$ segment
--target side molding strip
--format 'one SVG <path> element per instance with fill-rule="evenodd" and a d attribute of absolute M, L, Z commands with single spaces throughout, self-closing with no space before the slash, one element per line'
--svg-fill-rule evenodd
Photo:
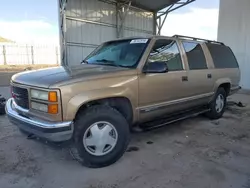
<path fill-rule="evenodd" d="M 163 109 L 171 105 L 173 105 L 186 102 L 199 99 L 212 96 L 215 93 L 213 92 L 209 93 L 193 96 L 191 97 L 183 98 L 179 99 L 166 102 L 161 103 L 154 105 L 147 106 L 141 107 L 139 109 L 140 113 L 144 113 L 151 112 L 151 111 Z"/>

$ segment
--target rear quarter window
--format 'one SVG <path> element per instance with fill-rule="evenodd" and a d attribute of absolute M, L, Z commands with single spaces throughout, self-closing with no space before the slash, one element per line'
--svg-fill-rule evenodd
<path fill-rule="evenodd" d="M 208 43 L 207 46 L 211 54 L 214 64 L 215 68 L 238 68 L 239 66 L 237 61 L 232 51 L 229 47 L 224 45 L 214 44 Z"/>

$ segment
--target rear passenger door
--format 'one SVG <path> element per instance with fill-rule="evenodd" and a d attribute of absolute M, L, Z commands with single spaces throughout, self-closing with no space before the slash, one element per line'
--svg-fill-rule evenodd
<path fill-rule="evenodd" d="M 187 64 L 189 71 L 187 72 L 189 88 L 187 92 L 190 97 L 191 95 L 193 100 L 194 98 L 194 104 L 195 106 L 199 100 L 201 104 L 202 103 L 208 102 L 208 100 L 212 95 L 213 88 L 214 84 L 213 78 L 212 71 L 209 67 L 208 69 L 207 59 L 205 56 L 202 46 L 199 42 L 191 41 L 182 41 L 182 43 L 186 56 Z"/>

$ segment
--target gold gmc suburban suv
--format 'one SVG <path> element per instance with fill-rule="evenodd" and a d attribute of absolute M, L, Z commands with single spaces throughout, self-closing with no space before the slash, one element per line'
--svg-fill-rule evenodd
<path fill-rule="evenodd" d="M 19 127 L 22 131 L 51 141 L 58 142 L 72 140 L 79 156 L 82 160 L 83 164 L 89 167 L 101 167 L 109 165 L 117 161 L 125 152 L 130 140 L 130 131 L 134 129 L 149 129 L 165 125 L 172 122 L 205 113 L 209 118 L 218 119 L 223 115 L 225 109 L 227 97 L 239 89 L 240 73 L 237 61 L 231 49 L 222 43 L 208 40 L 176 35 L 172 37 L 156 36 L 145 38 L 130 38 L 111 41 L 103 43 L 78 65 L 70 67 L 59 67 L 19 73 L 13 76 L 11 80 L 12 98 L 6 102 L 6 111 L 10 121 Z"/>

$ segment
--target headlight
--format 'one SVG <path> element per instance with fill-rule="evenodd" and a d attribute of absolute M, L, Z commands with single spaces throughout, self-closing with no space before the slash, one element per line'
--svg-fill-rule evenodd
<path fill-rule="evenodd" d="M 36 99 L 48 101 L 48 92 L 39 90 L 31 89 L 31 98 Z"/>
<path fill-rule="evenodd" d="M 36 99 L 47 101 L 52 102 L 57 102 L 57 92 L 55 91 L 48 91 L 50 92 L 39 90 L 31 89 L 31 98 Z"/>
<path fill-rule="evenodd" d="M 47 114 L 48 110 L 48 105 L 35 102 L 31 102 L 31 108 L 37 110 L 44 112 L 46 112 Z"/>
<path fill-rule="evenodd" d="M 31 102 L 31 108 L 39 111 L 45 112 L 51 114 L 57 114 L 58 112 L 58 105 L 56 104 L 44 104 L 36 102 Z"/>

